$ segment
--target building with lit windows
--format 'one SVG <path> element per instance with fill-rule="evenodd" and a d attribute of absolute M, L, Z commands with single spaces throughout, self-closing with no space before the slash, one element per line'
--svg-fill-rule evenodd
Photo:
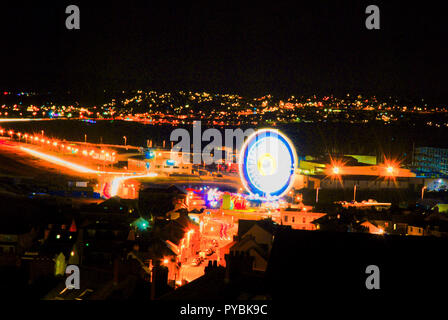
<path fill-rule="evenodd" d="M 317 229 L 316 225 L 311 222 L 322 217 L 326 215 L 326 213 L 311 212 L 307 210 L 282 210 L 280 213 L 281 225 L 289 226 L 293 229 L 304 230 L 315 230 Z"/>
<path fill-rule="evenodd" d="M 193 174 L 193 167 L 192 162 L 188 163 L 184 161 L 182 156 L 175 158 L 170 151 L 154 150 L 148 153 L 137 155 L 132 156 L 128 158 L 128 169 L 133 170 L 137 172 L 152 172 L 160 174 Z"/>
<path fill-rule="evenodd" d="M 428 147 L 419 147 L 415 149 L 414 153 L 413 166 L 414 170 L 418 175 L 423 177 L 438 178 L 448 176 L 448 149 Z"/>
<path fill-rule="evenodd" d="M 375 190 L 395 188 L 396 189 L 418 189 L 425 185 L 425 179 L 417 177 L 417 175 L 409 169 L 400 167 L 399 164 L 392 161 L 385 161 L 376 165 L 376 158 L 372 156 L 344 156 L 337 160 L 325 159 L 315 159 L 311 157 L 307 157 L 300 161 L 296 176 L 294 189 L 352 189 L 356 186 L 365 189 Z"/>

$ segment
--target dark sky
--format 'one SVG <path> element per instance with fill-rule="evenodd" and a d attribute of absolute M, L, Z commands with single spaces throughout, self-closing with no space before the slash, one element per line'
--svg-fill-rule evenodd
<path fill-rule="evenodd" d="M 194 89 L 215 90 L 253 95 L 270 94 L 341 94 L 349 92 L 417 98 L 422 97 L 435 102 L 446 102 L 445 86 L 448 69 L 446 61 L 448 55 L 446 9 L 441 1 L 410 2 L 407 6 L 401 1 L 333 1 L 314 0 L 310 1 L 279 2 L 207 1 L 124 1 L 116 2 L 58 1 L 18 2 L 2 3 L 0 10 L 1 56 L 0 89 L 84 90 L 81 92 L 94 92 L 109 89 L 152 87 L 159 89 Z M 81 11 L 81 30 L 65 30 L 65 7 L 70 4 L 78 4 Z M 381 12 L 381 30 L 370 31 L 365 28 L 365 8 L 370 4 L 379 5 Z"/>

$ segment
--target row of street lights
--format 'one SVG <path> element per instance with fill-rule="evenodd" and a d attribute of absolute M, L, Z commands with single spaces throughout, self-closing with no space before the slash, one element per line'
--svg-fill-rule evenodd
<path fill-rule="evenodd" d="M 393 176 L 397 168 L 393 165 L 389 163 L 388 165 L 387 163 L 385 168 L 387 173 L 387 175 Z M 332 167 L 332 171 L 333 175 L 338 175 L 338 177 L 341 173 L 341 167 L 336 165 Z M 424 190 L 428 188 L 425 186 L 423 186 L 421 190 L 421 199 L 425 198 L 424 197 Z M 354 188 L 354 193 L 353 200 L 356 201 L 356 192 L 357 186 L 355 183 Z M 316 203 L 318 203 L 319 188 L 317 188 L 316 191 Z"/>
<path fill-rule="evenodd" d="M 14 131 L 12 130 L 10 130 L 6 133 L 12 138 Z M 124 145 L 127 146 L 127 137 L 125 136 L 123 136 L 124 141 Z M 5 130 L 4 129 L 0 129 L 0 134 L 3 136 L 5 132 Z M 87 134 L 84 134 L 84 142 L 87 143 Z M 19 137 L 19 141 L 22 135 L 19 131 L 17 134 L 17 136 Z M 41 130 L 41 135 L 43 139 L 44 136 L 44 130 Z M 28 134 L 24 134 L 23 137 L 28 138 Z M 102 144 L 102 141 L 101 142 Z"/>

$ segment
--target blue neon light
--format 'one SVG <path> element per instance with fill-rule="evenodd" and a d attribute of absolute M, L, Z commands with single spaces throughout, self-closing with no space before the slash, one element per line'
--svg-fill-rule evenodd
<path fill-rule="evenodd" d="M 281 196 L 289 187 L 293 178 L 295 166 L 295 151 L 288 141 L 280 134 L 276 131 L 271 130 L 267 130 L 256 134 L 250 138 L 246 145 L 243 156 L 242 174 L 248 188 L 251 193 L 264 197 L 268 196 L 271 197 Z M 254 166 L 256 164 L 248 159 L 248 155 L 252 152 L 257 152 L 258 148 L 262 148 L 263 144 L 270 138 L 277 139 L 280 145 L 282 145 L 288 151 L 280 156 L 288 157 L 290 166 L 286 181 L 277 190 L 271 191 L 267 191 L 257 180 L 256 175 L 250 173 L 252 172 L 256 172 Z"/>

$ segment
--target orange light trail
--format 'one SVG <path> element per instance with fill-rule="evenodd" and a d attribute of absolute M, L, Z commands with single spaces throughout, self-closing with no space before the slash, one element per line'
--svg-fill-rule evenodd
<path fill-rule="evenodd" d="M 114 172 L 110 172 L 94 170 L 62 159 L 55 156 L 50 155 L 31 149 L 24 147 L 20 147 L 20 149 L 32 155 L 55 164 L 60 165 L 78 172 L 84 173 L 103 174 L 107 174 L 124 175 L 127 173 Z M 114 177 L 111 184 L 111 196 L 114 196 L 118 194 L 118 190 L 122 182 L 129 179 L 133 179 L 149 177 L 155 177 L 158 175 L 155 173 L 149 173 L 141 175 L 133 175 L 117 177 Z"/>
<path fill-rule="evenodd" d="M 0 122 L 20 122 L 37 121 L 41 121 L 46 120 L 48 119 L 40 118 L 31 119 L 25 118 L 2 118 L 1 117 Z"/>
<path fill-rule="evenodd" d="M 147 173 L 149 174 L 142 175 L 138 175 L 119 177 L 115 177 L 112 182 L 111 185 L 110 193 L 111 197 L 115 196 L 118 194 L 118 190 L 121 183 L 126 180 L 133 179 L 149 177 L 155 177 L 158 175 L 155 173 Z"/>
<path fill-rule="evenodd" d="M 78 172 L 87 173 L 102 173 L 99 171 L 93 170 L 89 168 L 70 162 L 54 156 L 50 155 L 31 149 L 24 147 L 20 147 L 20 149 L 32 155 L 47 161 L 63 166 Z"/>

